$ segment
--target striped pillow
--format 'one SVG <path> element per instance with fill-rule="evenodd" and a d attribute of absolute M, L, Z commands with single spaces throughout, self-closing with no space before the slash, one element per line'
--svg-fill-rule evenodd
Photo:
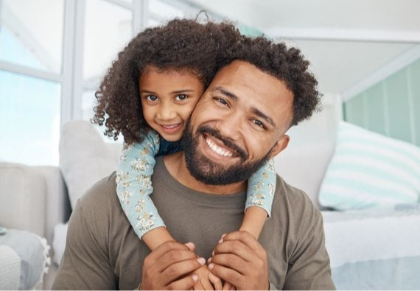
<path fill-rule="evenodd" d="M 345 122 L 341 122 L 338 129 L 338 135 L 335 153 L 329 165 L 320 190 L 319 201 L 322 206 L 329 207 L 339 210 L 358 209 L 393 206 L 399 204 L 413 204 L 419 202 L 420 192 L 420 148 L 402 141 L 396 140 L 361 128 Z"/>

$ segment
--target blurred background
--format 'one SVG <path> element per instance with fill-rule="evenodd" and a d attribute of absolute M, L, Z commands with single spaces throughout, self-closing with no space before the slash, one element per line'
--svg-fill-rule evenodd
<path fill-rule="evenodd" d="M 263 34 L 273 39 L 298 47 L 311 62 L 311 69 L 319 81 L 319 89 L 324 95 L 324 108 L 328 109 L 330 103 L 339 104 L 337 113 L 345 120 L 368 129 L 420 146 L 420 13 L 420 0 L 258 0 L 42 0 L 0 0 L 0 160 L 31 165 L 59 165 L 58 145 L 62 126 L 70 120 L 91 118 L 95 92 L 107 68 L 132 37 L 146 27 L 159 25 L 174 17 L 184 17 L 195 18 L 199 11 L 205 9 L 212 20 L 228 19 L 234 21 L 243 33 L 254 36 Z M 298 135 L 295 140 L 326 138 L 331 132 L 328 115 L 321 114 L 312 119 L 303 134 Z M 319 131 L 310 130 L 318 127 L 323 129 Z"/>

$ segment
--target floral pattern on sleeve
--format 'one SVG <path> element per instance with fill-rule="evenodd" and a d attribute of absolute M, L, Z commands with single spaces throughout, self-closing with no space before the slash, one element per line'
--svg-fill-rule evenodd
<path fill-rule="evenodd" d="M 271 211 L 276 185 L 276 173 L 273 159 L 271 159 L 266 163 L 255 173 L 251 177 L 248 181 L 247 197 L 246 204 L 246 210 L 248 207 L 255 206 L 260 207 L 266 211 L 268 216 L 271 216 Z"/>
<path fill-rule="evenodd" d="M 158 227 L 165 226 L 163 221 L 150 197 L 153 191 L 151 178 L 156 161 L 155 156 L 159 150 L 160 138 L 156 132 L 151 130 L 142 143 L 130 145 L 125 145 L 120 156 L 116 180 L 117 186 L 117 194 L 121 205 L 131 225 L 140 239 L 144 234 L 153 229 Z"/>

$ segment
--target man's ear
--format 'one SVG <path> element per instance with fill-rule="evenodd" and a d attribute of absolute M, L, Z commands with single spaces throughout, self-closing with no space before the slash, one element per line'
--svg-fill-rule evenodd
<path fill-rule="evenodd" d="M 271 158 L 273 158 L 282 151 L 287 148 L 290 138 L 288 135 L 283 135 L 276 143 L 273 147 L 272 150 L 270 157 Z"/>

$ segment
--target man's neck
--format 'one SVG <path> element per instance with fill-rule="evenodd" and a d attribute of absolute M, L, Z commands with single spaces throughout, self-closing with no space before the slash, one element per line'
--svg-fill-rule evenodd
<path fill-rule="evenodd" d="M 199 181 L 194 178 L 190 173 L 186 165 L 184 154 L 182 151 L 177 153 L 169 155 L 164 156 L 163 160 L 166 167 L 171 176 L 175 179 L 180 183 L 187 187 L 196 191 L 202 192 L 210 194 L 221 195 L 232 194 L 247 190 L 246 189 L 246 183 L 245 181 L 233 184 L 220 186 L 221 185 L 209 185 Z"/>

